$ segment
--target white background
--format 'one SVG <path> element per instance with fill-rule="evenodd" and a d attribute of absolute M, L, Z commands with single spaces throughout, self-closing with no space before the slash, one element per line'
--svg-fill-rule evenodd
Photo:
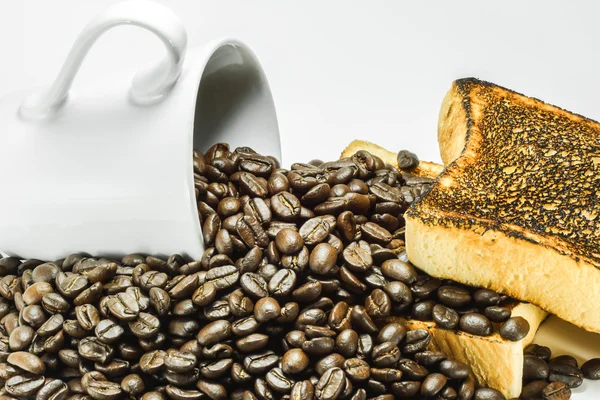
<path fill-rule="evenodd" d="M 395 2 L 307 1 L 300 2 L 163 0 L 183 19 L 188 31 L 190 48 L 216 38 L 227 36 L 242 39 L 254 49 L 261 61 L 271 84 L 278 112 L 285 162 L 336 158 L 347 143 L 356 138 L 367 139 L 393 150 L 409 147 L 424 159 L 439 160 L 436 136 L 437 115 L 442 98 L 454 78 L 476 76 L 542 99 L 595 119 L 600 119 L 600 85 L 598 47 L 600 28 L 598 21 L 599 7 L 593 1 L 504 1 L 500 2 L 460 1 Z M 54 77 L 77 34 L 88 21 L 113 1 L 109 0 L 0 0 L 0 94 L 17 89 L 48 84 Z M 81 80 L 152 62 L 160 57 L 163 46 L 146 32 L 130 32 L 131 42 L 121 42 L 119 29 L 136 29 L 122 26 L 102 37 L 89 55 L 80 73 Z M 542 328 L 537 340 L 554 346 L 555 351 L 575 353 L 580 359 L 600 355 L 598 335 L 586 334 L 555 319 Z M 575 399 L 597 399 L 600 385 L 587 382 Z"/>
<path fill-rule="evenodd" d="M 188 31 L 190 48 L 215 38 L 229 36 L 244 40 L 256 51 L 270 80 L 279 116 L 285 163 L 315 158 L 334 159 L 351 139 L 367 139 L 393 150 L 408 148 L 415 150 L 424 159 L 439 160 L 436 139 L 437 115 L 442 98 L 454 79 L 469 76 L 480 77 L 600 120 L 600 76 L 598 7 L 591 1 L 509 1 L 495 2 L 465 1 L 364 1 L 305 1 L 301 2 L 162 0 L 183 18 Z M 53 79 L 74 39 L 89 19 L 114 1 L 110 0 L 0 0 L 0 94 L 16 89 L 47 84 Z M 121 42 L 119 29 L 136 29 L 123 26 L 112 31 L 100 39 L 85 62 L 80 76 L 82 81 L 88 77 L 152 62 L 162 55 L 162 45 L 151 35 L 140 30 L 131 33 L 133 41 Z"/>

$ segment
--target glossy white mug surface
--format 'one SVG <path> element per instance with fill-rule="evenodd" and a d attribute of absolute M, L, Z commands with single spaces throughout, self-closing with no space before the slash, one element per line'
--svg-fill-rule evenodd
<path fill-rule="evenodd" d="M 187 35 L 180 21 L 167 7 L 149 1 L 133 0 L 115 4 L 87 26 L 76 41 L 54 84 L 46 89 L 9 94 L 0 100 L 0 178 L 4 189 L 0 201 L 0 249 L 9 255 L 46 260 L 58 259 L 74 252 L 86 252 L 93 255 L 116 257 L 135 252 L 166 256 L 177 253 L 199 260 L 204 249 L 194 190 L 192 160 L 192 148 L 204 150 L 216 142 L 229 142 L 232 147 L 249 146 L 262 153 L 282 159 L 275 109 L 267 80 L 255 56 L 243 43 L 229 39 L 216 41 L 186 53 Z M 131 75 L 101 76 L 91 82 L 78 82 L 78 92 L 69 91 L 71 84 L 89 48 L 104 31 L 120 24 L 136 25 L 154 33 L 165 45 L 168 55 L 156 65 L 137 73 L 131 82 Z"/>

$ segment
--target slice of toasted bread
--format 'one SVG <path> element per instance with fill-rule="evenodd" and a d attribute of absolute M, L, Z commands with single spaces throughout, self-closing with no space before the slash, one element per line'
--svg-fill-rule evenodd
<path fill-rule="evenodd" d="M 512 342 L 504 339 L 496 333 L 487 337 L 473 335 L 463 332 L 438 328 L 434 322 L 426 322 L 396 317 L 387 317 L 386 322 L 402 321 L 409 329 L 426 329 L 431 333 L 432 339 L 428 349 L 442 351 L 453 358 L 466 363 L 471 366 L 477 382 L 481 386 L 491 387 L 500 391 L 507 399 L 519 397 L 522 388 L 523 366 L 524 361 L 523 348 L 532 342 L 536 331 L 547 314 L 539 308 L 531 304 L 525 303 L 518 303 L 512 310 L 512 316 L 520 316 L 526 319 L 530 325 L 530 332 L 523 340 Z"/>
<path fill-rule="evenodd" d="M 600 191 L 600 123 L 492 84 L 474 79 L 464 79 L 455 82 L 444 100 L 440 114 L 439 137 L 442 158 L 447 165 L 428 193 L 413 204 L 406 214 L 406 239 L 408 256 L 415 265 L 436 277 L 453 279 L 470 285 L 487 287 L 534 304 L 582 328 L 600 333 Z"/>
<path fill-rule="evenodd" d="M 397 154 L 387 150 L 380 146 L 366 141 L 358 140 L 354 140 L 345 148 L 340 157 L 342 158 L 350 157 L 360 150 L 364 150 L 381 158 L 385 163 L 398 167 L 397 160 Z M 432 178 L 436 178 L 442 171 L 444 167 L 443 166 L 432 162 L 424 161 L 420 161 L 418 166 L 413 170 L 410 171 L 411 174 L 421 177 Z"/>

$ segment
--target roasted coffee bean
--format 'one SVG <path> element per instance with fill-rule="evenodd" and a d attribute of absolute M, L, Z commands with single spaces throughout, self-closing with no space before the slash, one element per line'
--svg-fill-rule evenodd
<path fill-rule="evenodd" d="M 334 339 L 327 337 L 318 337 L 305 341 L 302 345 L 302 350 L 307 353 L 311 355 L 318 356 L 323 356 L 331 353 L 335 347 L 335 343 Z"/>
<path fill-rule="evenodd" d="M 413 153 L 407 150 L 400 150 L 397 155 L 397 163 L 399 168 L 403 170 L 410 171 L 417 167 L 419 163 L 418 157 Z"/>
<path fill-rule="evenodd" d="M 86 304 L 75 307 L 75 314 L 78 322 L 81 327 L 86 330 L 93 330 L 100 320 L 100 314 L 95 306 L 89 304 Z"/>
<path fill-rule="evenodd" d="M 358 345 L 359 337 L 355 330 L 349 329 L 345 329 L 338 334 L 335 340 L 336 349 L 345 357 L 354 357 L 358 349 Z"/>
<path fill-rule="evenodd" d="M 279 368 L 273 368 L 266 374 L 265 379 L 268 384 L 270 388 L 279 393 L 290 393 L 295 382 L 286 376 L 283 371 Z"/>
<path fill-rule="evenodd" d="M 298 317 L 300 310 L 298 303 L 290 302 L 281 307 L 280 316 L 275 320 L 278 322 L 283 324 L 286 323 L 290 323 L 294 321 Z"/>
<path fill-rule="evenodd" d="M 565 383 L 561 382 L 553 382 L 544 387 L 541 393 L 543 400 L 567 400 L 571 398 L 571 391 L 569 387 Z"/>
<path fill-rule="evenodd" d="M 139 306 L 135 300 L 134 297 L 124 292 L 120 292 L 115 295 L 109 296 L 107 303 L 108 309 L 113 316 L 120 320 L 126 321 L 130 321 L 134 320 L 138 317 L 139 313 Z"/>
<path fill-rule="evenodd" d="M 97 324 L 95 328 L 95 334 L 98 339 L 102 342 L 108 344 L 112 344 L 118 342 L 124 333 L 124 328 L 114 321 L 109 319 L 104 319 Z"/>
<path fill-rule="evenodd" d="M 501 336 L 505 339 L 512 341 L 518 341 L 526 337 L 530 330 L 530 326 L 527 320 L 523 317 L 517 316 L 509 319 L 500 327 L 499 332 Z"/>
<path fill-rule="evenodd" d="M 195 355 L 191 353 L 187 353 L 174 350 L 168 350 L 166 356 L 164 360 L 164 364 L 167 369 L 172 372 L 179 373 L 184 373 L 192 371 L 197 363 L 197 359 Z"/>
<path fill-rule="evenodd" d="M 318 275 L 326 275 L 331 274 L 335 267 L 337 258 L 337 254 L 334 247 L 327 243 L 318 243 L 315 247 L 310 253 L 309 264 L 311 271 Z"/>
<path fill-rule="evenodd" d="M 358 358 L 365 359 L 370 357 L 373 349 L 373 341 L 371 335 L 367 334 L 360 334 L 359 337 L 357 356 Z"/>
<path fill-rule="evenodd" d="M 336 367 L 342 368 L 346 360 L 341 354 L 336 353 L 332 353 L 320 359 L 314 364 L 314 369 L 318 375 L 323 375 L 328 369 Z"/>
<path fill-rule="evenodd" d="M 573 356 L 569 355 L 560 355 L 549 360 L 548 362 L 550 366 L 559 365 L 569 365 L 577 368 L 578 366 L 578 362 Z"/>
<path fill-rule="evenodd" d="M 531 355 L 524 355 L 523 379 L 528 380 L 532 380 L 547 379 L 549 374 L 549 367 L 547 363 L 543 360 L 535 356 Z"/>
<path fill-rule="evenodd" d="M 62 296 L 58 293 L 49 293 L 44 295 L 41 301 L 42 306 L 48 313 L 53 314 L 63 314 L 69 309 L 70 305 L 68 301 Z"/>
<path fill-rule="evenodd" d="M 43 375 L 45 371 L 45 365 L 43 361 L 37 356 L 33 354 L 27 352 L 21 351 L 16 351 L 8 355 L 7 362 L 11 365 L 19 368 L 24 371 L 28 372 L 35 375 Z"/>
<path fill-rule="evenodd" d="M 148 374 L 153 374 L 163 369 L 165 364 L 165 358 L 167 357 L 167 353 L 162 350 L 155 350 L 144 354 L 139 360 L 140 368 L 142 371 Z"/>
<path fill-rule="evenodd" d="M 374 318 L 381 318 L 390 315 L 391 309 L 392 304 L 390 298 L 384 290 L 378 289 L 374 289 L 365 301 L 365 308 L 368 315 Z"/>
<path fill-rule="evenodd" d="M 268 285 L 264 278 L 258 274 L 254 273 L 246 273 L 241 276 L 240 280 L 240 284 L 243 289 L 246 293 L 252 297 L 257 299 L 262 298 L 268 296 Z"/>
<path fill-rule="evenodd" d="M 421 396 L 426 397 L 432 397 L 436 395 L 443 389 L 447 382 L 447 377 L 442 374 L 438 373 L 430 373 L 425 379 L 422 383 L 420 391 Z"/>
<path fill-rule="evenodd" d="M 285 255 L 290 255 L 296 253 L 301 250 L 304 245 L 304 241 L 302 237 L 298 231 L 290 229 L 282 229 L 275 235 L 275 243 L 279 252 Z"/>
<path fill-rule="evenodd" d="M 16 375 L 7 380 L 4 386 L 6 393 L 17 398 L 23 398 L 35 394 L 44 385 L 45 381 L 43 376 Z"/>
<path fill-rule="evenodd" d="M 114 353 L 114 348 L 102 342 L 96 337 L 87 337 L 80 340 L 78 347 L 78 351 L 80 356 L 88 360 L 104 364 L 109 361 L 113 357 Z"/>
<path fill-rule="evenodd" d="M 474 400 L 504 400 L 505 398 L 503 394 L 499 391 L 495 389 L 491 388 L 480 388 L 475 391 L 474 398 Z"/>
<path fill-rule="evenodd" d="M 493 322 L 501 323 L 506 321 L 510 318 L 511 314 L 511 310 L 505 307 L 499 306 L 490 306 L 485 308 L 484 312 L 485 316 L 489 318 Z"/>
<path fill-rule="evenodd" d="M 423 321 L 431 321 L 433 318 L 433 310 L 436 304 L 434 300 L 424 300 L 426 301 L 421 301 L 414 303 L 412 307 L 411 314 L 412 318 Z"/>
<path fill-rule="evenodd" d="M 420 392 L 421 382 L 417 381 L 405 381 L 401 382 L 392 383 L 391 388 L 394 394 L 400 398 L 412 398 Z"/>
<path fill-rule="evenodd" d="M 122 390 L 119 384 L 113 382 L 107 381 L 90 381 L 87 386 L 86 390 L 89 395 L 98 400 L 110 400 L 118 398 L 121 394 Z"/>
<path fill-rule="evenodd" d="M 390 342 L 397 346 L 403 341 L 407 334 L 407 330 L 404 326 L 399 323 L 391 323 L 384 326 L 379 332 L 377 338 L 378 342 L 382 343 L 385 342 Z"/>
<path fill-rule="evenodd" d="M 314 398 L 314 387 L 312 383 L 308 380 L 303 380 L 305 381 L 300 381 L 296 382 L 292 388 L 290 395 L 290 400 L 310 400 Z"/>
<path fill-rule="evenodd" d="M 250 353 L 255 352 L 262 349 L 268 344 L 269 340 L 269 336 L 264 334 L 255 333 L 247 336 L 243 338 L 236 341 L 236 345 L 237 349 L 245 353 Z"/>
<path fill-rule="evenodd" d="M 586 379 L 595 380 L 600 380 L 600 358 L 594 358 L 589 360 L 582 365 L 581 370 L 583 374 Z"/>
<path fill-rule="evenodd" d="M 342 254 L 347 266 L 351 269 L 358 272 L 364 272 L 368 270 L 373 264 L 373 260 L 371 254 L 371 249 L 365 241 L 360 241 L 351 243 L 344 249 Z"/>
<path fill-rule="evenodd" d="M 295 271 L 286 269 L 281 269 L 271 278 L 268 285 L 268 289 L 271 295 L 276 296 L 286 296 L 292 293 L 292 291 L 295 287 L 297 277 Z"/>
<path fill-rule="evenodd" d="M 158 332 L 160 328 L 160 323 L 159 319 L 155 316 L 148 313 L 143 312 L 138 315 L 137 320 L 129 321 L 128 324 L 129 328 L 132 333 L 137 337 L 143 339 L 154 337 Z"/>
<path fill-rule="evenodd" d="M 350 316 L 353 325 L 355 325 L 358 329 L 368 333 L 377 333 L 377 327 L 368 314 L 365 308 L 361 306 L 354 306 L 351 311 Z"/>
<path fill-rule="evenodd" d="M 37 392 L 36 396 L 36 400 L 64 400 L 68 397 L 69 393 L 69 388 L 66 383 L 58 379 L 52 379 L 45 382 L 43 387 Z"/>
<path fill-rule="evenodd" d="M 271 351 L 266 351 L 258 354 L 250 355 L 244 358 L 243 363 L 245 370 L 252 374 L 260 374 L 264 373 L 275 366 L 279 361 L 279 357 Z"/>
<path fill-rule="evenodd" d="M 443 286 L 439 288 L 437 293 L 438 299 L 441 303 L 449 307 L 457 308 L 458 307 L 463 307 L 469 304 L 472 300 L 469 291 L 463 288 L 456 286 Z"/>
<path fill-rule="evenodd" d="M 580 369 L 575 366 L 568 364 L 550 363 L 548 379 L 551 382 L 562 382 L 566 384 L 569 388 L 576 388 L 582 385 L 584 375 Z"/>
<path fill-rule="evenodd" d="M 23 325 L 16 328 L 11 332 L 8 342 L 9 346 L 12 351 L 17 351 L 22 350 L 29 346 L 33 340 L 35 334 L 35 330 L 27 325 Z"/>
<path fill-rule="evenodd" d="M 372 353 L 373 364 L 378 367 L 390 367 L 394 365 L 400 358 L 401 354 L 399 348 L 391 342 L 383 342 L 373 348 Z"/>
<path fill-rule="evenodd" d="M 440 304 L 436 304 L 433 308 L 432 316 L 435 323 L 440 327 L 444 329 L 454 329 L 458 326 L 459 320 L 459 316 L 457 312 L 450 308 Z"/>
<path fill-rule="evenodd" d="M 446 359 L 439 364 L 439 371 L 443 374 L 450 379 L 462 380 L 467 378 L 471 372 L 471 368 L 466 364 L 457 360 L 451 359 Z"/>
<path fill-rule="evenodd" d="M 231 336 L 232 330 L 232 325 L 229 321 L 225 320 L 218 320 L 208 324 L 204 327 L 198 332 L 197 339 L 200 344 L 204 346 L 212 345 L 227 339 Z"/>
<path fill-rule="evenodd" d="M 281 308 L 277 300 L 271 297 L 266 297 L 258 300 L 254 307 L 254 316 L 258 322 L 265 322 L 270 321 L 276 319 L 280 316 Z"/>
<path fill-rule="evenodd" d="M 500 301 L 500 295 L 494 291 L 489 289 L 480 289 L 474 292 L 473 297 L 476 303 L 480 307 L 484 307 L 496 306 Z"/>
<path fill-rule="evenodd" d="M 418 363 L 427 367 L 436 365 L 446 359 L 446 354 L 440 351 L 425 351 L 414 354 L 414 358 Z"/>
<path fill-rule="evenodd" d="M 415 361 L 410 359 L 403 358 L 398 361 L 398 368 L 403 372 L 403 377 L 409 380 L 417 380 L 422 381 L 428 374 L 429 376 L 429 371 L 424 367 L 420 365 Z"/>
<path fill-rule="evenodd" d="M 468 313 L 461 316 L 459 323 L 460 329 L 465 332 L 476 335 L 481 336 L 488 336 L 492 334 L 493 330 L 493 326 L 491 322 L 488 318 L 483 315 L 476 313 Z"/>
<path fill-rule="evenodd" d="M 260 323 L 256 320 L 254 316 L 250 316 L 234 321 L 231 325 L 231 332 L 236 336 L 245 336 L 256 332 L 260 325 Z"/>
<path fill-rule="evenodd" d="M 356 382 L 364 381 L 370 378 L 371 374 L 371 369 L 369 364 L 364 360 L 357 358 L 351 358 L 344 361 L 343 368 L 347 376 L 352 380 Z"/>
<path fill-rule="evenodd" d="M 344 390 L 345 384 L 345 375 L 343 370 L 339 368 L 331 368 L 322 375 L 315 387 L 315 395 L 318 400 L 333 400 L 338 398 Z"/>
<path fill-rule="evenodd" d="M 534 355 L 538 357 L 543 359 L 544 361 L 548 361 L 551 357 L 551 351 L 548 347 L 544 346 L 541 346 L 537 344 L 529 344 L 524 350 L 524 354 L 527 355 Z"/>

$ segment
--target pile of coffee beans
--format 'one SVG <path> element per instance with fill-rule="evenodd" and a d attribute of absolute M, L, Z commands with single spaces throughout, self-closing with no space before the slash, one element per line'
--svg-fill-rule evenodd
<path fill-rule="evenodd" d="M 133 254 L 116 261 L 77 253 L 53 262 L 8 258 L 0 259 L 0 399 L 105 400 L 124 398 L 149 400 L 242 399 L 320 399 L 415 398 L 496 400 L 505 398 L 492 388 L 477 388 L 469 366 L 426 348 L 431 338 L 426 330 L 407 331 L 401 323 L 381 323 L 391 315 L 434 321 L 441 327 L 486 336 L 495 332 L 510 340 L 520 340 L 530 330 L 525 320 L 510 315 L 514 300 L 485 289 L 470 288 L 454 282 L 432 278 L 410 265 L 405 254 L 403 213 L 431 184 L 431 180 L 400 172 L 364 150 L 337 162 L 293 164 L 290 170 L 279 168 L 276 160 L 245 148 L 230 149 L 226 144 L 216 144 L 204 154 L 195 151 L 193 159 L 198 210 L 206 250 L 201 260 L 186 260 L 178 254 L 165 258 Z M 597 363 L 586 368 L 590 376 L 599 375 Z"/>
<path fill-rule="evenodd" d="M 525 400 L 543 399 L 548 400 L 558 400 L 569 399 L 571 395 L 571 389 L 579 387 L 583 382 L 584 378 L 595 380 L 600 379 L 600 358 L 592 359 L 583 364 L 580 369 L 576 359 L 569 355 L 561 355 L 553 358 L 551 351 L 548 347 L 530 343 L 524 350 L 524 364 L 523 375 L 524 385 L 521 398 Z"/>

